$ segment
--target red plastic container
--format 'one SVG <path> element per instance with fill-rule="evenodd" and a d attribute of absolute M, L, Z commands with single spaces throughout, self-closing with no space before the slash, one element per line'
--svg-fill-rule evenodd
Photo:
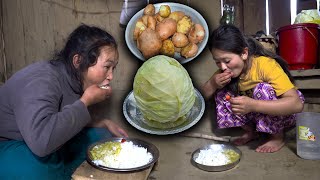
<path fill-rule="evenodd" d="M 320 27 L 318 24 L 308 23 L 301 23 L 297 24 L 289 25 L 282 27 L 277 30 L 277 34 L 279 39 L 279 55 L 285 59 L 288 63 L 290 71 L 291 70 L 311 69 L 315 67 L 317 63 L 318 59 L 319 43 L 320 40 L 319 35 Z"/>

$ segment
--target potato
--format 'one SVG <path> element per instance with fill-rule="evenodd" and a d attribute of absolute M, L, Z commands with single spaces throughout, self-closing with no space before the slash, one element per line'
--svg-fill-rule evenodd
<path fill-rule="evenodd" d="M 172 36 L 172 41 L 175 47 L 176 47 L 180 48 L 185 46 L 189 44 L 189 42 L 188 38 L 185 34 L 177 32 Z"/>
<path fill-rule="evenodd" d="M 146 27 L 148 24 L 148 19 L 149 15 L 144 15 L 141 17 L 142 21 L 145 25 Z"/>
<path fill-rule="evenodd" d="M 156 18 L 155 20 L 154 16 L 147 15 L 143 15 L 141 18 L 143 23 L 146 27 L 151 28 L 153 30 L 155 30 L 156 22 Z"/>
<path fill-rule="evenodd" d="M 168 18 L 172 18 L 173 19 L 177 22 L 182 19 L 185 15 L 185 13 L 181 11 L 175 11 L 171 13 Z"/>
<path fill-rule="evenodd" d="M 185 15 L 182 19 L 177 22 L 177 32 L 183 33 L 184 34 L 188 34 L 192 26 L 192 22 L 190 18 L 191 17 L 186 16 Z"/>
<path fill-rule="evenodd" d="M 145 29 L 140 35 L 137 40 L 137 44 L 138 48 L 142 53 L 145 58 L 148 59 L 153 56 L 158 55 L 162 46 L 162 42 L 161 38 L 157 32 L 149 28 Z"/>
<path fill-rule="evenodd" d="M 136 23 L 134 31 L 133 38 L 136 42 L 138 48 L 146 59 L 156 55 L 161 54 L 173 57 L 177 53 L 181 55 L 181 57 L 187 58 L 194 57 L 198 52 L 198 48 L 197 44 L 203 41 L 205 35 L 205 31 L 202 25 L 198 24 L 194 24 L 191 17 L 187 15 L 182 11 L 177 11 L 171 12 L 171 7 L 168 5 L 161 5 L 157 13 L 154 4 L 149 4 L 144 8 L 143 15 Z"/>
<path fill-rule="evenodd" d="M 177 28 L 177 24 L 175 20 L 168 18 L 165 19 L 156 25 L 156 32 L 158 32 L 162 40 L 168 39 L 171 36 L 176 32 Z"/>
<path fill-rule="evenodd" d="M 191 29 L 188 36 L 189 41 L 196 44 L 200 42 L 204 39 L 205 34 L 205 30 L 204 30 L 203 26 L 202 26 L 199 24 L 195 24 Z"/>
<path fill-rule="evenodd" d="M 133 38 L 134 40 L 138 40 L 137 39 L 141 33 L 143 31 L 148 27 L 143 23 L 141 17 L 136 23 L 134 31 Z"/>
<path fill-rule="evenodd" d="M 152 15 L 152 17 L 155 13 L 155 8 L 153 4 L 148 4 L 144 9 L 144 10 L 143 14 L 146 15 Z"/>
<path fill-rule="evenodd" d="M 167 39 L 162 42 L 162 46 L 160 50 L 160 54 L 166 55 L 172 57 L 173 57 L 175 52 L 175 48 L 173 42 L 169 39 Z"/>
<path fill-rule="evenodd" d="M 171 11 L 171 9 L 169 5 L 161 5 L 159 11 L 160 16 L 164 18 L 168 17 L 170 15 Z"/>
<path fill-rule="evenodd" d="M 179 48 L 175 47 L 175 52 L 180 53 L 182 48 Z"/>
<path fill-rule="evenodd" d="M 159 15 L 161 14 L 157 13 L 154 15 L 154 19 L 155 18 L 157 23 L 161 22 L 164 18 Z"/>
<path fill-rule="evenodd" d="M 153 29 L 151 30 L 155 30 L 156 24 L 156 19 L 152 16 L 148 16 L 147 25 L 147 27 Z"/>
<path fill-rule="evenodd" d="M 189 43 L 189 44 L 181 49 L 181 54 L 180 52 L 181 56 L 182 56 L 186 58 L 194 57 L 197 54 L 198 50 L 198 46 L 194 43 Z"/>

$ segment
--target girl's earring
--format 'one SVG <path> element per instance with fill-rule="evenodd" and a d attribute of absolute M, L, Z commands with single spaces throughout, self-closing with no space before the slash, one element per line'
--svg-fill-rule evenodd
<path fill-rule="evenodd" d="M 245 60 L 243 61 L 247 60 L 247 57 L 245 55 L 241 55 L 242 60 Z"/>

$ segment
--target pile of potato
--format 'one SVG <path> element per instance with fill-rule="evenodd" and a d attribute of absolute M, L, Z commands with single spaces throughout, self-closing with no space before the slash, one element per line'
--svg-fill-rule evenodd
<path fill-rule="evenodd" d="M 187 15 L 182 11 L 177 11 L 171 12 L 171 9 L 169 5 L 161 5 L 159 11 L 155 13 L 155 8 L 153 4 L 148 4 L 144 9 L 143 16 L 136 21 L 133 38 L 137 42 L 137 47 L 141 52 L 143 56 L 147 59 L 156 55 L 161 54 L 173 57 L 175 52 L 180 53 L 181 57 L 188 58 L 195 56 L 198 51 L 198 44 L 203 40 L 205 35 L 205 31 L 202 25 L 193 23 L 191 17 Z"/>

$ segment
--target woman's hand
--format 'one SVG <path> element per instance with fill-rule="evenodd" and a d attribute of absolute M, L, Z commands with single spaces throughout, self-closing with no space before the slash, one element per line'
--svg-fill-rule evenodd
<path fill-rule="evenodd" d="M 92 127 L 107 128 L 114 136 L 119 137 L 128 137 L 128 136 L 127 132 L 118 125 L 112 121 L 110 120 L 102 120 L 98 121 L 99 120 L 92 122 L 87 125 L 90 127 Z"/>
<path fill-rule="evenodd" d="M 89 105 L 95 104 L 104 100 L 110 97 L 112 93 L 112 89 L 111 86 L 107 86 L 106 88 L 101 88 L 97 85 L 91 85 L 93 86 L 89 86 L 84 92 L 81 98 L 79 99 L 87 106 L 91 106 Z"/>
<path fill-rule="evenodd" d="M 111 133 L 117 137 L 128 137 L 128 136 L 127 132 L 115 123 L 114 122 L 110 120 L 106 120 L 105 123 L 108 129 Z"/>
<path fill-rule="evenodd" d="M 231 108 L 232 112 L 238 115 L 244 115 L 248 113 L 253 112 L 253 109 L 255 100 L 249 97 L 245 96 L 239 96 L 235 97 L 232 97 L 229 101 L 231 105 Z"/>

